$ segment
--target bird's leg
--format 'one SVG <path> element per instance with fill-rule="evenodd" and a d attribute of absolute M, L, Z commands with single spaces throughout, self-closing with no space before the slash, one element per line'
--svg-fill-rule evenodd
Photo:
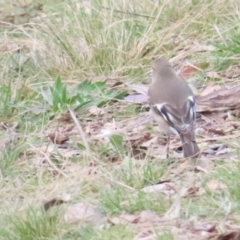
<path fill-rule="evenodd" d="M 168 134 L 167 133 L 165 138 L 166 140 L 166 159 L 170 158 L 169 157 L 169 151 L 170 139 L 170 135 Z"/>

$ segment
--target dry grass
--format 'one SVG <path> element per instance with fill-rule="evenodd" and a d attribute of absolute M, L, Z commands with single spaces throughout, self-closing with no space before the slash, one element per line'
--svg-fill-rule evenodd
<path fill-rule="evenodd" d="M 235 0 L 200 1 L 196 0 L 162 1 L 147 0 L 141 1 L 78 1 L 32 1 L 28 3 L 18 3 L 14 6 L 2 0 L 0 8 L 4 13 L 1 20 L 0 63 L 1 68 L 0 77 L 0 116 L 1 120 L 0 195 L 0 239 L 132 239 L 205 239 L 236 228 L 239 222 L 239 156 L 219 160 L 218 157 L 204 161 L 204 171 L 185 170 L 185 162 L 164 160 L 164 147 L 156 148 L 156 142 L 147 146 L 147 154 L 138 161 L 132 149 L 133 141 L 146 142 L 159 133 L 151 124 L 141 124 L 140 119 L 145 118 L 145 110 L 121 100 L 106 104 L 101 107 L 105 114 L 99 112 L 92 115 L 87 111 L 74 111 L 74 122 L 69 114 L 66 121 L 62 118 L 68 107 L 72 110 L 76 107 L 68 104 L 55 111 L 44 99 L 43 93 L 60 76 L 71 95 L 79 83 L 86 80 L 107 82 L 106 89 L 112 91 L 122 91 L 123 88 L 132 94 L 131 83 L 150 83 L 149 75 L 152 59 L 159 57 L 170 59 L 177 69 L 187 66 L 208 63 L 208 68 L 199 72 L 198 78 L 191 79 L 199 86 L 203 86 L 210 80 L 204 76 L 207 71 L 223 71 L 239 61 L 239 3 Z M 64 199 L 68 198 L 66 205 L 72 205 L 79 202 L 90 203 L 100 211 L 108 220 L 83 225 L 82 222 L 73 223 L 63 221 L 61 205 L 54 213 L 41 210 L 44 202 L 55 198 Z M 68 144 L 54 145 L 46 136 L 56 132 L 67 134 L 69 138 Z M 102 137 L 98 135 L 108 132 L 123 135 L 123 140 L 117 146 L 108 141 L 109 135 Z M 161 189 L 150 193 L 146 187 L 154 183 L 168 180 Z M 238 139 L 232 141 L 233 149 L 239 149 Z M 132 120 L 134 127 L 126 127 Z M 206 49 L 216 46 L 215 51 Z M 152 154 L 157 148 L 157 152 L 152 159 Z M 132 223 L 121 222 L 120 218 Z"/>

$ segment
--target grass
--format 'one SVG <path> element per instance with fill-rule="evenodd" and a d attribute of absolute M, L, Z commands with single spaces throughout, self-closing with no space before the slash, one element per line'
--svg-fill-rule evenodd
<path fill-rule="evenodd" d="M 94 0 L 90 1 L 31 0 L 27 1 L 0 1 L 2 12 L 0 34 L 0 97 L 0 136 L 0 197 L 0 239 L 93 239 L 142 239 L 147 236 L 151 239 L 177 239 L 178 233 L 183 236 L 188 234 L 189 228 L 180 222 L 190 223 L 194 217 L 198 224 L 234 221 L 233 225 L 238 224 L 239 204 L 239 157 L 232 159 L 224 159 L 220 164 L 217 159 L 209 160 L 214 166 L 207 172 L 180 172 L 178 163 L 164 159 L 163 149 L 153 144 L 141 149 L 141 145 L 159 134 L 151 124 L 141 124 L 136 116 L 144 116 L 146 108 L 127 103 L 122 99 L 128 93 L 134 93 L 131 84 L 149 84 L 152 59 L 159 57 L 170 59 L 176 69 L 189 64 L 207 64 L 207 69 L 200 69 L 200 84 L 208 84 L 209 79 L 204 78 L 206 71 L 217 71 L 223 73 L 232 65 L 237 65 L 239 61 L 239 19 L 238 0 L 202 0 L 156 1 L 152 0 L 130 1 Z M 179 225 L 161 226 L 152 224 L 150 220 L 145 219 L 146 226 L 139 222 L 128 224 L 121 223 L 115 224 L 111 223 L 112 218 L 129 214 L 134 215 L 150 210 L 163 218 L 174 202 L 174 194 L 166 195 L 163 190 L 152 193 L 143 192 L 144 188 L 165 180 L 171 180 L 176 195 L 184 188 L 189 189 L 197 186 L 203 191 L 202 195 L 196 196 L 189 195 L 181 197 L 181 208 L 178 217 Z M 61 216 L 64 215 L 61 206 L 53 213 L 46 212 L 41 209 L 44 202 L 56 198 L 63 199 L 66 195 L 71 197 L 63 206 L 81 202 L 90 203 L 101 211 L 108 220 L 102 224 L 94 224 L 66 223 Z M 57 145 L 48 139 L 49 134 L 53 134 L 57 139 L 57 134 L 66 134 L 70 141 Z M 224 183 L 225 187 L 222 191 L 207 186 L 211 180 Z M 72 119 L 69 113 L 70 108 L 78 119 L 78 126 Z M 126 121 L 136 119 L 132 126 L 126 129 Z M 135 149 L 141 150 L 143 154 L 139 160 L 136 156 Z M 179 226 L 180 232 L 172 231 Z M 209 51 L 206 47 L 215 47 Z M 157 157 L 152 153 L 157 150 Z"/>
<path fill-rule="evenodd" d="M 12 226 L 9 228 L 3 228 L 3 232 L 5 238 L 8 239 L 50 239 L 55 236 L 60 236 L 59 234 L 59 230 L 61 227 L 61 222 L 58 215 L 54 214 L 55 215 L 50 215 L 41 211 L 37 209 L 33 209 L 29 208 L 26 213 L 26 216 L 12 216 L 12 217 L 9 221 L 8 225 Z"/>

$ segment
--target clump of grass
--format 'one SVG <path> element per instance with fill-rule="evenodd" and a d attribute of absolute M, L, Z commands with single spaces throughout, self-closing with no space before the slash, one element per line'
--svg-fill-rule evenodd
<path fill-rule="evenodd" d="M 127 185 L 136 189 L 141 189 L 146 186 L 160 182 L 168 171 L 168 167 L 167 164 L 161 163 L 163 164 L 155 164 L 150 162 L 145 164 L 141 166 L 137 165 L 136 160 L 130 158 L 126 158 L 123 163 L 123 164 L 122 168 L 118 170 L 114 173 L 117 179 Z"/>
<path fill-rule="evenodd" d="M 58 237 L 60 238 L 62 234 L 61 230 L 61 221 L 59 216 L 57 212 L 49 214 L 48 212 L 45 212 L 38 209 L 34 209 L 30 208 L 26 212 L 25 214 L 12 214 L 8 220 L 6 225 L 1 227 L 1 232 L 0 236 L 4 237 L 7 239 L 17 239 L 21 240 L 26 239 L 26 240 L 35 239 L 52 239 Z"/>
<path fill-rule="evenodd" d="M 94 239 L 98 240 L 105 239 L 114 239 L 117 235 L 119 239 L 123 239 L 126 240 L 131 239 L 134 237 L 134 233 L 131 228 L 127 226 L 122 224 L 118 224 L 111 227 L 106 227 L 101 229 L 97 229 L 96 227 L 90 225 L 85 227 L 83 227 L 78 230 L 73 231 L 69 231 L 68 233 L 63 236 L 63 240 L 72 239 L 80 239 L 87 240 Z"/>
<path fill-rule="evenodd" d="M 106 192 L 101 194 L 101 202 L 106 212 L 111 215 L 121 214 L 122 212 L 133 213 L 145 210 L 150 210 L 155 211 L 159 213 L 162 213 L 166 211 L 168 205 L 169 204 L 164 201 L 161 200 L 161 198 L 160 194 L 158 195 L 152 196 L 142 191 L 129 191 L 123 188 L 118 186 L 117 188 L 107 191 Z"/>
<path fill-rule="evenodd" d="M 38 210 L 29 210 L 29 205 L 41 204 L 43 199 L 50 198 L 66 193 L 72 195 L 72 202 L 89 201 L 104 208 L 110 216 L 125 212 L 132 213 L 149 209 L 163 215 L 171 204 L 171 199 L 160 193 L 149 195 L 141 190 L 146 186 L 167 179 L 177 182 L 167 163 L 157 159 L 152 160 L 146 150 L 144 159 L 138 161 L 131 152 L 131 148 L 124 134 L 111 134 L 109 143 L 98 139 L 92 142 L 95 133 L 91 121 L 101 120 L 105 123 L 111 120 L 116 121 L 138 115 L 137 105 L 125 106 L 123 101 L 116 102 L 112 105 L 112 100 L 121 99 L 127 91 L 132 92 L 125 83 L 148 83 L 150 67 L 153 58 L 162 57 L 172 60 L 174 64 L 203 61 L 209 63 L 211 71 L 226 69 L 229 65 L 237 63 L 239 59 L 239 35 L 238 31 L 239 19 L 236 0 L 169 1 L 137 0 L 125 1 L 104 0 L 82 1 L 62 1 L 53 0 L 42 2 L 43 9 L 32 6 L 40 1 L 19 2 L 16 6 L 6 1 L 2 6 L 5 18 L 0 22 L 7 22 L 7 28 L 1 27 L 0 62 L 0 119 L 4 124 L 16 122 L 20 125 L 18 130 L 23 141 L 2 150 L 0 161 L 1 192 L 4 196 L 0 202 L 0 210 L 5 213 L 0 216 L 1 227 L 0 236 L 4 239 L 114 239 L 116 235 L 121 239 L 133 239 L 137 234 L 125 225 L 110 226 L 106 223 L 103 227 L 89 226 L 79 229 L 77 225 L 69 226 L 62 224 L 57 214 L 52 216 Z M 231 169 L 227 168 L 226 163 L 219 167 L 213 177 L 226 183 L 228 189 L 220 193 L 212 193 L 205 188 L 207 194 L 198 198 L 187 198 L 182 200 L 181 218 L 189 219 L 193 216 L 206 219 L 219 218 L 239 210 L 238 163 L 231 161 Z M 64 147 L 50 144 L 46 137 L 49 131 L 55 131 L 57 125 L 63 127 L 70 126 L 73 122 L 55 123 L 52 117 L 68 110 L 68 106 L 74 110 L 84 130 L 88 129 L 88 134 L 92 136 L 88 138 L 92 153 L 92 158 L 84 159 L 79 153 L 85 149 L 78 137 Z M 111 109 L 102 116 L 88 116 L 87 111 L 91 105 Z M 173 239 L 172 233 L 161 230 L 157 239 Z M 205 45 L 214 45 L 216 49 L 212 51 L 203 50 Z M 116 155 L 116 162 L 110 162 L 110 154 Z M 21 195 L 21 204 L 15 199 L 17 195 Z M 4 135 L 6 129 L 0 128 L 0 135 Z M 14 209 L 14 213 L 5 212 L 9 208 Z M 9 22 L 13 18 L 23 21 Z M 75 146 L 79 147 L 76 155 Z M 32 9 L 38 11 L 33 14 Z M 74 131 L 68 134 L 73 134 L 77 135 Z M 21 144 L 26 140 L 27 144 Z"/>

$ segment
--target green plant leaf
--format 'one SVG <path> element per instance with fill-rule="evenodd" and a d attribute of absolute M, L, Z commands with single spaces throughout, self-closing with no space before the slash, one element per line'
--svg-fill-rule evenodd
<path fill-rule="evenodd" d="M 78 149 L 82 150 L 86 150 L 85 146 L 83 144 L 79 143 L 77 143 L 77 145 Z"/>
<path fill-rule="evenodd" d="M 113 146 L 117 149 L 121 148 L 123 143 L 123 136 L 121 135 L 114 134 L 110 136 L 110 141 Z"/>

